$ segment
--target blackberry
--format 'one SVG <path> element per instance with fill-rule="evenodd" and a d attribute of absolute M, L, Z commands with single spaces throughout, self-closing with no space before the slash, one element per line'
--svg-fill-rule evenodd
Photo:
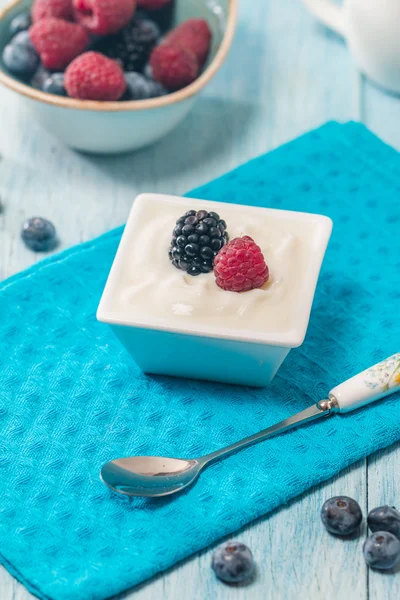
<path fill-rule="evenodd" d="M 151 20 L 140 20 L 136 19 L 115 35 L 108 36 L 100 40 L 96 45 L 96 50 L 104 54 L 109 58 L 120 61 L 124 71 L 142 71 L 146 64 L 152 51 L 159 39 L 160 35 L 160 31 L 157 25 Z"/>
<path fill-rule="evenodd" d="M 226 228 L 226 223 L 217 213 L 213 212 L 190 210 L 177 220 L 173 233 L 171 244 L 169 251 L 169 257 L 173 265 L 177 268 L 185 271 L 192 276 L 196 276 L 202 273 L 208 273 L 213 270 L 214 258 L 225 244 L 230 240 Z"/>
<path fill-rule="evenodd" d="M 146 10 L 143 8 L 138 8 L 135 14 L 138 18 L 149 18 L 155 22 L 160 28 L 163 33 L 167 32 L 173 28 L 175 13 L 175 0 L 171 0 L 171 1 L 160 8 L 155 10 Z"/>

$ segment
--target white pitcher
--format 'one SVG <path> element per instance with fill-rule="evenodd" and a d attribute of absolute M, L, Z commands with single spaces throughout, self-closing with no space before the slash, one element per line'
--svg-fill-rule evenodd
<path fill-rule="evenodd" d="M 362 72 L 382 86 L 393 92 L 400 93 L 400 0 L 344 0 L 344 4 L 341 8 L 330 0 L 303 0 L 310 10 L 326 25 L 334 30 L 345 38 L 358 66 Z"/>

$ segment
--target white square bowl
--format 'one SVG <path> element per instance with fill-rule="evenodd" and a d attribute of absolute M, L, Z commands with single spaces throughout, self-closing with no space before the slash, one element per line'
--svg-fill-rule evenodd
<path fill-rule="evenodd" d="M 328 217 L 312 214 L 207 201 L 195 199 L 155 194 L 142 194 L 136 198 L 123 234 L 97 313 L 98 320 L 108 324 L 142 370 L 149 373 L 264 387 L 270 382 L 290 350 L 302 344 L 307 330 L 312 304 L 320 269 L 332 228 L 332 222 Z M 264 304 L 252 327 L 243 324 L 236 315 L 227 322 L 222 312 L 219 319 L 192 319 L 165 313 L 163 305 L 163 295 L 174 294 L 173 277 L 184 275 L 170 264 L 168 257 L 168 243 L 175 220 L 190 209 L 203 209 L 220 213 L 225 218 L 227 212 L 236 223 L 244 215 L 255 223 L 270 223 L 270 228 L 279 225 L 292 231 L 301 230 L 307 250 L 300 275 L 297 290 L 280 329 L 263 324 Z M 207 284 L 208 295 L 206 299 L 212 310 L 214 297 L 220 299 L 222 294 L 229 294 L 231 302 L 250 293 L 223 292 L 216 286 L 213 273 L 193 278 L 185 274 L 185 280 L 180 282 L 184 287 Z M 148 268 L 155 269 L 155 282 L 162 281 L 158 289 L 149 287 L 147 302 L 134 290 L 128 301 L 120 302 L 127 289 L 139 290 Z M 157 244 L 156 260 L 142 266 L 137 246 L 144 231 L 151 248 Z M 160 241 L 160 222 L 167 235 Z M 263 248 L 260 238 L 264 230 L 260 228 L 256 242 Z M 158 219 L 158 229 L 151 224 L 153 216 Z M 268 294 L 274 293 L 272 287 Z"/>

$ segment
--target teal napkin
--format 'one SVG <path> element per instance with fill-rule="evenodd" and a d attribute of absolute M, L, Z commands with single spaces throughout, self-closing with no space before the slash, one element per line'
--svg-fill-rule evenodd
<path fill-rule="evenodd" d="M 40 263 L 0 285 L 0 489 L 0 561 L 37 597 L 58 600 L 103 599 L 137 584 L 248 523 L 370 453 L 400 439 L 400 409 L 398 395 L 346 416 L 324 420 L 255 446 L 209 468 L 192 488 L 177 496 L 158 500 L 136 499 L 131 501 L 110 492 L 99 480 L 100 466 L 111 458 L 137 453 L 193 457 L 216 449 L 266 427 L 314 403 L 340 381 L 399 350 L 400 194 L 400 157 L 360 125 L 331 123 L 190 193 L 193 197 L 321 213 L 333 218 L 334 230 L 319 282 L 305 345 L 291 352 L 269 388 L 261 390 L 151 376 L 141 373 L 104 324 L 96 322 L 95 313 L 121 234 L 121 228 Z"/>

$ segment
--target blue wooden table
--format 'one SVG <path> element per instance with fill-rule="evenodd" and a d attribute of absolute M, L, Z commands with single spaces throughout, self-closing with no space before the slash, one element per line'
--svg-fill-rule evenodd
<path fill-rule="evenodd" d="M 0 138 L 0 195 L 4 210 L 0 218 L 0 280 L 30 265 L 37 257 L 23 247 L 18 237 L 24 218 L 38 214 L 50 218 L 58 226 L 63 248 L 82 242 L 124 222 L 136 193 L 147 191 L 180 194 L 329 120 L 361 120 L 386 141 L 400 149 L 400 100 L 379 91 L 358 75 L 341 40 L 315 23 L 299 0 L 242 0 L 238 32 L 227 62 L 183 124 L 159 144 L 135 154 L 109 158 L 84 156 L 67 149 L 45 133 L 20 107 L 14 95 L 4 89 L 0 90 L 1 133 Z M 300 598 L 310 600 L 391 600 L 400 597 L 400 573 L 384 575 L 366 570 L 361 551 L 365 530 L 360 539 L 339 543 L 325 534 L 319 522 L 318 513 L 324 499 L 337 494 L 346 494 L 358 499 L 364 511 L 385 503 L 396 505 L 400 498 L 400 448 L 392 447 L 348 469 L 334 480 L 315 489 L 236 535 L 251 547 L 258 565 L 258 573 L 255 582 L 248 587 L 229 588 L 216 581 L 210 569 L 211 550 L 204 552 L 124 597 L 139 600 L 294 600 Z M 0 600 L 27 600 L 31 595 L 4 570 L 0 570 Z"/>

